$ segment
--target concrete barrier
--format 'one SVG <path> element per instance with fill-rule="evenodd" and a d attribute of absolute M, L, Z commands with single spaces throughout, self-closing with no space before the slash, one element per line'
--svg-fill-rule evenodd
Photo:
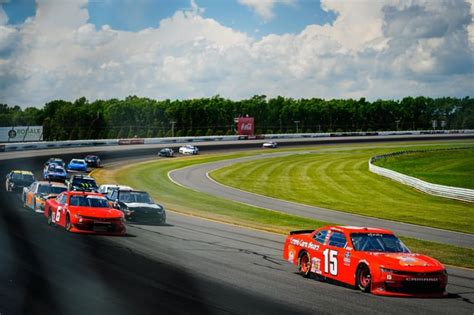
<path fill-rule="evenodd" d="M 4 143 L 0 145 L 0 151 L 18 151 L 42 149 L 95 146 L 126 145 L 149 144 L 177 144 L 195 142 L 224 141 L 253 140 L 249 138 L 243 138 L 236 135 L 230 136 L 211 136 L 189 137 L 144 138 L 116 139 L 81 140 L 59 141 L 26 142 L 24 143 Z M 474 130 L 426 130 L 424 131 L 390 131 L 368 132 L 345 132 L 323 133 L 276 134 L 266 134 L 255 137 L 256 140 L 267 139 L 271 140 L 284 139 L 299 139 L 337 137 L 372 136 L 392 136 L 442 134 L 474 134 Z"/>

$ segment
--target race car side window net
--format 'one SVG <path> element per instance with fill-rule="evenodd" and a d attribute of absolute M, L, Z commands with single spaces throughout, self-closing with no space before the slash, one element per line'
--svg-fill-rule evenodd
<path fill-rule="evenodd" d="M 319 231 L 314 237 L 314 239 L 318 242 L 322 244 L 324 244 L 325 239 L 327 234 L 327 230 L 321 230 L 323 231 Z"/>

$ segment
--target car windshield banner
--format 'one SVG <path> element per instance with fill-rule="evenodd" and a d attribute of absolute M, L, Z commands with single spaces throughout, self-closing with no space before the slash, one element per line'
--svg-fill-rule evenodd
<path fill-rule="evenodd" d="M 43 133 L 43 126 L 16 126 L 14 127 L 0 127 L 0 143 L 11 142 L 16 142 L 37 141 L 42 141 Z"/>

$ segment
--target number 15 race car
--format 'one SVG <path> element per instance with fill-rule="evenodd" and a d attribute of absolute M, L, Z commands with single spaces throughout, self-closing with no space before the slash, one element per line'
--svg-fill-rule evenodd
<path fill-rule="evenodd" d="M 78 191 L 67 191 L 62 193 L 54 199 L 47 200 L 44 208 L 44 214 L 47 218 L 50 225 L 58 225 L 64 227 L 67 231 L 79 233 L 90 233 L 113 234 L 124 235 L 126 231 L 124 215 L 121 211 L 114 209 L 110 207 L 106 198 L 101 194 L 92 192 Z"/>
<path fill-rule="evenodd" d="M 435 259 L 419 254 L 412 253 L 391 231 L 375 228 L 340 226 L 327 226 L 315 230 L 293 231 L 287 238 L 283 250 L 283 259 L 298 265 L 300 273 L 306 278 L 313 274 L 320 279 L 330 279 L 354 286 L 365 292 L 370 292 L 377 295 L 402 296 L 414 296 L 433 297 L 446 295 L 447 274 L 443 265 Z"/>

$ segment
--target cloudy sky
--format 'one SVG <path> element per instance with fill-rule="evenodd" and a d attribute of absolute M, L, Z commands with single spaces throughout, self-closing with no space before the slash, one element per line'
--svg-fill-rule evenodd
<path fill-rule="evenodd" d="M 338 98 L 399 99 L 407 95 L 474 97 L 474 0 L 207 0 L 0 0 L 0 103 L 24 106 L 38 106 L 55 99 L 72 100 L 84 96 L 90 100 L 116 98 L 134 95 L 160 99 L 183 99 L 218 95 L 233 99 L 247 98 L 257 94 L 298 98 Z"/>

